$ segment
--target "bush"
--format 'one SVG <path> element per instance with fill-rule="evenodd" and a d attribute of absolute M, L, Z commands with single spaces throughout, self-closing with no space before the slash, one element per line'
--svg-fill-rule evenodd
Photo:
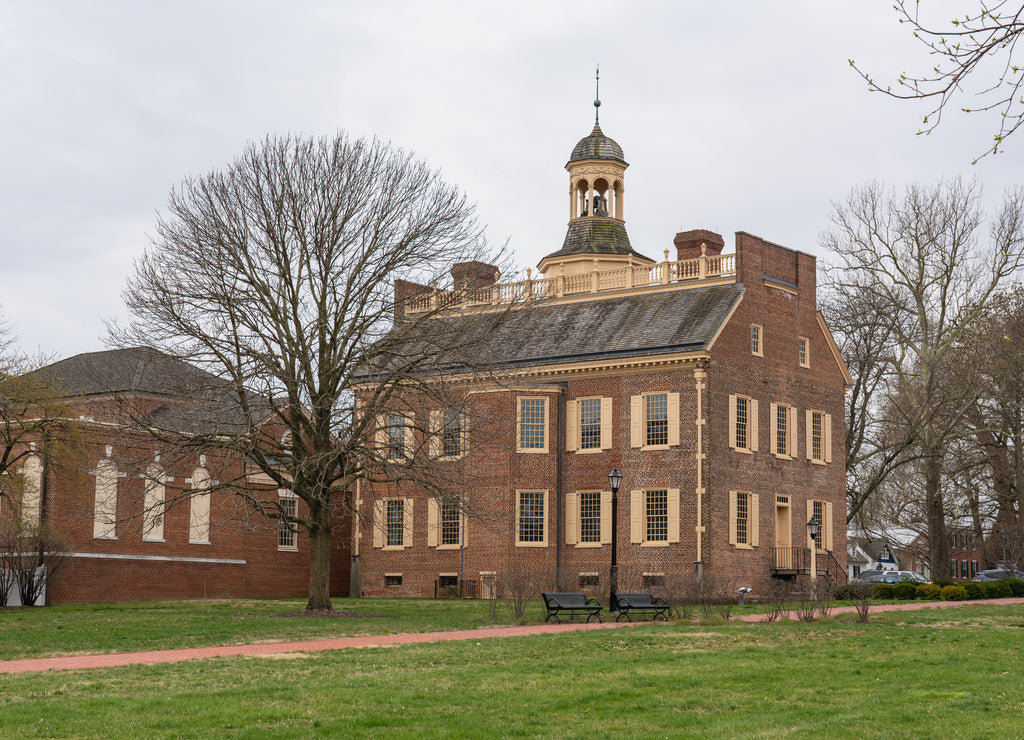
<path fill-rule="evenodd" d="M 874 595 L 876 599 L 885 600 L 891 600 L 896 598 L 895 589 L 897 584 L 878 583 L 880 584 L 875 584 L 875 588 Z"/>
<path fill-rule="evenodd" d="M 995 582 L 986 584 L 985 585 L 989 586 L 989 596 L 986 598 L 1009 598 L 1014 595 L 1010 579 L 1006 579 Z"/>
<path fill-rule="evenodd" d="M 941 598 L 941 586 L 934 584 L 922 584 L 917 587 L 917 598 L 924 600 L 937 600 Z"/>
<path fill-rule="evenodd" d="M 1015 597 L 1024 597 L 1024 580 L 1020 579 L 1010 579 L 1008 583 L 1011 589 L 1012 595 Z"/>
<path fill-rule="evenodd" d="M 989 593 L 989 583 L 985 582 L 965 582 L 960 584 L 966 594 L 967 599 L 972 600 L 990 598 Z"/>
<path fill-rule="evenodd" d="M 916 599 L 917 593 L 917 584 L 909 582 L 901 582 L 903 583 L 894 584 L 894 594 L 896 599 L 906 601 L 912 600 Z"/>
<path fill-rule="evenodd" d="M 941 588 L 941 599 L 947 601 L 961 601 L 967 599 L 967 593 L 964 587 L 960 585 L 948 585 Z"/>

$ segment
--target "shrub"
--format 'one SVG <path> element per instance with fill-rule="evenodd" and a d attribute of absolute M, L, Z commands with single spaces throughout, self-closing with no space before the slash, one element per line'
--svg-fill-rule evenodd
<path fill-rule="evenodd" d="M 870 589 L 870 584 L 864 584 L 854 583 L 837 587 L 835 594 L 836 600 L 845 601 L 855 601 L 860 600 L 863 596 L 863 587 L 867 585 Z M 1024 580 L 1020 583 L 1024 584 Z"/>
<path fill-rule="evenodd" d="M 1008 598 L 1014 595 L 1010 579 L 1006 579 L 995 582 L 986 584 L 985 585 L 989 586 L 989 596 L 986 598 Z"/>
<path fill-rule="evenodd" d="M 941 599 L 947 601 L 959 601 L 967 599 L 967 593 L 964 587 L 960 585 L 949 585 L 941 587 Z"/>
<path fill-rule="evenodd" d="M 965 582 L 960 584 L 966 594 L 967 599 L 973 600 L 989 598 L 989 583 L 981 582 Z"/>
<path fill-rule="evenodd" d="M 924 600 L 937 600 L 941 598 L 941 586 L 934 584 L 922 584 L 917 587 L 917 598 Z"/>
<path fill-rule="evenodd" d="M 1024 580 L 1015 578 L 1008 581 L 1013 597 L 1024 597 Z"/>
<path fill-rule="evenodd" d="M 917 595 L 917 584 L 908 582 L 904 582 L 902 583 L 894 584 L 894 594 L 896 599 L 906 601 L 915 599 Z"/>
<path fill-rule="evenodd" d="M 875 585 L 875 590 L 874 595 L 876 599 L 885 600 L 890 600 L 896 598 L 895 590 L 896 584 L 890 584 L 880 583 Z"/>

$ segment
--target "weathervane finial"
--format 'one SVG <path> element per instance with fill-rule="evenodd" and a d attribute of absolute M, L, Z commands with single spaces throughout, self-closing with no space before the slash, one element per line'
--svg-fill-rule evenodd
<path fill-rule="evenodd" d="M 594 105 L 595 107 L 595 127 L 599 127 L 599 110 L 601 103 L 599 97 L 599 63 L 596 68 L 595 95 Z"/>

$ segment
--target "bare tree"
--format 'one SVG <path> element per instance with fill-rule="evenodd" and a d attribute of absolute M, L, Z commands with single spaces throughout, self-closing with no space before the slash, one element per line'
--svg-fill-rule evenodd
<path fill-rule="evenodd" d="M 443 380 L 459 350 L 487 332 L 499 314 L 482 316 L 471 331 L 463 324 L 457 338 L 439 315 L 442 306 L 396 317 L 394 279 L 435 286 L 455 264 L 468 261 L 494 262 L 467 197 L 410 154 L 376 140 L 353 139 L 342 133 L 325 138 L 271 137 L 250 146 L 225 169 L 187 180 L 171 194 L 167 213 L 158 219 L 155 236 L 129 281 L 123 297 L 134 318 L 128 327 L 110 327 L 116 345 L 149 345 L 208 371 L 222 383 L 209 395 L 211 424 L 206 429 L 194 419 L 147 417 L 156 434 L 186 448 L 219 449 L 244 455 L 251 466 L 302 501 L 308 514 L 283 509 L 275 497 L 261 498 L 242 484 L 233 487 L 253 510 L 307 531 L 312 549 L 307 609 L 330 610 L 328 571 L 333 517 L 351 507 L 351 493 L 358 478 L 414 484 L 441 494 L 452 484 L 441 472 L 410 463 L 428 458 L 419 447 L 429 445 L 426 419 L 404 415 L 413 442 L 398 454 L 375 440 L 381 420 L 403 411 L 410 398 L 457 396 Z"/>
<path fill-rule="evenodd" d="M 934 101 L 934 105 L 924 117 L 918 134 L 929 134 L 941 123 L 942 115 L 953 101 L 974 96 L 976 103 L 967 102 L 961 109 L 965 113 L 991 113 L 999 118 L 993 145 L 973 161 L 998 152 L 1005 139 L 1016 131 L 1024 121 L 1024 68 L 1015 46 L 1024 28 L 1024 5 L 1013 0 L 978 0 L 974 10 L 940 24 L 921 18 L 921 3 L 896 0 L 894 6 L 899 22 L 908 26 L 933 60 L 928 71 L 917 74 L 900 73 L 896 88 L 880 83 L 851 59 L 850 64 L 868 84 L 870 90 L 901 99 Z"/>
<path fill-rule="evenodd" d="M 949 560 L 942 492 L 942 465 L 944 448 L 954 430 L 960 431 L 976 397 L 976 389 L 964 388 L 954 391 L 946 379 L 951 360 L 965 334 L 997 290 L 1013 277 L 1024 261 L 1024 190 L 1009 192 L 984 233 L 985 215 L 979 204 L 980 187 L 957 179 L 930 187 L 912 185 L 901 195 L 874 184 L 854 189 L 845 204 L 834 205 L 832 230 L 823 236 L 823 245 L 833 253 L 826 274 L 834 286 L 845 293 L 862 293 L 889 330 L 894 351 L 883 411 L 890 427 L 900 429 L 899 443 L 920 459 L 929 543 L 929 559 L 934 570 Z M 865 321 L 880 320 L 866 312 Z"/>

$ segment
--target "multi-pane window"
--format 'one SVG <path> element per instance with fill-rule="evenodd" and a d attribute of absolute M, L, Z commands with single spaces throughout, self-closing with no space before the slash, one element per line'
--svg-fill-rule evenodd
<path fill-rule="evenodd" d="M 814 411 L 811 418 L 812 419 L 811 436 L 811 455 L 813 460 L 823 460 L 823 415 Z"/>
<path fill-rule="evenodd" d="M 800 366 L 805 367 L 809 367 L 809 340 L 803 336 L 798 339 L 798 353 Z"/>
<path fill-rule="evenodd" d="M 645 396 L 645 408 L 646 446 L 668 445 L 668 394 L 653 394 Z"/>
<path fill-rule="evenodd" d="M 544 451 L 547 447 L 546 438 L 547 400 L 543 398 L 519 398 L 518 436 L 518 449 L 525 451 Z"/>
<path fill-rule="evenodd" d="M 450 409 L 443 411 L 443 425 L 441 435 L 441 439 L 442 455 L 446 457 L 460 456 L 463 452 L 463 423 L 462 414 Z"/>
<path fill-rule="evenodd" d="M 831 462 L 831 416 L 821 411 L 807 410 L 806 415 L 806 432 L 807 458 L 813 462 L 822 463 Z"/>
<path fill-rule="evenodd" d="M 762 339 L 762 326 L 754 324 L 751 327 L 750 337 L 751 343 L 751 353 L 758 356 L 763 356 Z"/>
<path fill-rule="evenodd" d="M 404 519 L 405 501 L 401 499 L 389 499 L 385 502 L 386 530 L 386 545 L 390 547 L 404 547 L 404 540 L 405 524 Z"/>
<path fill-rule="evenodd" d="M 445 499 L 441 503 L 441 508 L 440 517 L 441 530 L 440 545 L 457 545 L 461 544 L 461 511 L 457 500 Z"/>
<path fill-rule="evenodd" d="M 824 502 L 815 500 L 813 503 L 813 516 L 820 525 L 817 532 L 814 537 L 815 547 L 819 550 L 823 549 L 822 543 L 826 525 L 825 508 Z"/>
<path fill-rule="evenodd" d="M 789 444 L 789 407 L 781 404 L 776 407 L 776 418 L 775 443 L 777 455 L 790 455 Z"/>
<path fill-rule="evenodd" d="M 601 413 L 602 399 L 598 398 L 584 399 L 579 401 L 580 434 L 580 449 L 600 449 L 602 445 L 602 424 Z"/>
<path fill-rule="evenodd" d="M 279 549 L 288 550 L 292 550 L 297 549 L 297 532 L 295 523 L 289 520 L 289 517 L 293 518 L 297 516 L 297 499 L 293 496 L 288 496 L 282 495 L 279 501 L 281 512 L 279 523 L 279 538 L 278 545 Z"/>
<path fill-rule="evenodd" d="M 406 458 L 406 420 L 404 416 L 400 414 L 390 414 L 387 418 L 387 458 L 391 460 L 401 460 Z"/>
<path fill-rule="evenodd" d="M 580 532 L 579 541 L 583 543 L 601 543 L 601 495 L 599 490 L 579 493 L 580 517 Z"/>
<path fill-rule="evenodd" d="M 542 491 L 519 491 L 518 543 L 542 543 L 546 541 L 545 534 L 545 503 L 546 493 Z"/>
<path fill-rule="evenodd" d="M 645 507 L 646 541 L 668 541 L 668 491 L 663 489 L 645 491 Z"/>
<path fill-rule="evenodd" d="M 734 433 L 735 447 L 743 449 L 749 449 L 749 425 L 750 399 L 741 396 L 736 398 L 736 409 Z"/>
<path fill-rule="evenodd" d="M 736 495 L 736 517 L 735 521 L 736 533 L 736 544 L 749 544 L 748 530 L 749 522 L 749 494 L 744 492 L 738 492 Z"/>

